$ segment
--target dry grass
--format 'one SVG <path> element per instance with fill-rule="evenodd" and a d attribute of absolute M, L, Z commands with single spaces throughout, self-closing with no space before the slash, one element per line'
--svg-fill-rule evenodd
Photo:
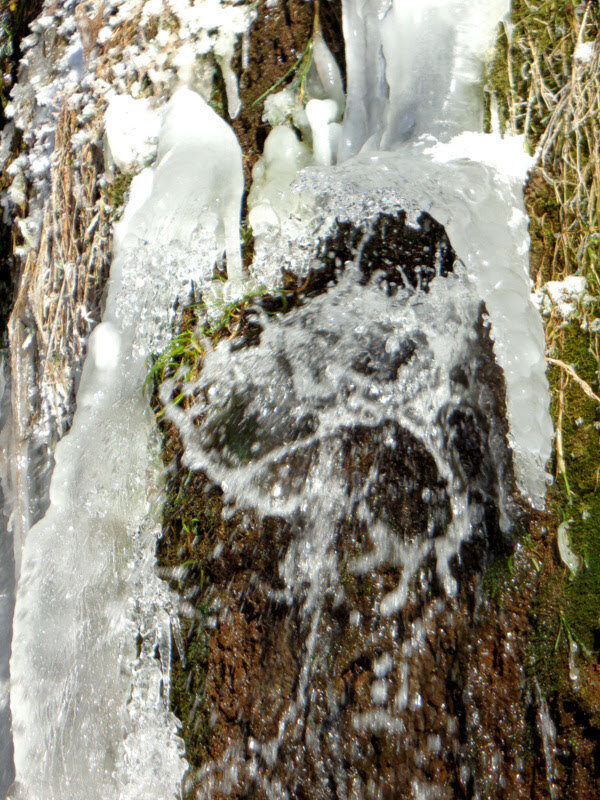
<path fill-rule="evenodd" d="M 16 378 L 13 390 L 17 412 L 16 442 L 25 442 L 37 425 L 42 424 L 55 428 L 52 438 L 58 440 L 69 426 L 74 404 L 75 385 L 90 331 L 99 319 L 101 295 L 107 278 L 111 247 L 110 224 L 112 214 L 110 185 L 106 189 L 101 141 L 103 126 L 103 99 L 97 98 L 98 116 L 85 127 L 90 142 L 82 146 L 74 145 L 73 136 L 83 130 L 75 112 L 70 110 L 68 95 L 58 118 L 52 169 L 50 194 L 44 206 L 41 236 L 37 248 L 29 252 L 21 269 L 16 299 L 8 325 L 11 347 L 12 373 Z M 124 48 L 148 35 L 140 28 L 140 13 L 135 18 L 116 26 L 109 41 L 97 47 L 91 66 L 98 77 L 111 78 L 110 65 L 118 61 Z M 104 23 L 105 3 L 99 0 L 95 3 L 80 2 L 76 10 L 76 20 L 82 39 L 85 57 L 89 60 L 97 43 L 98 32 Z M 28 212 L 26 207 L 20 213 L 25 216 Z M 35 399 L 30 393 L 35 386 Z"/>
<path fill-rule="evenodd" d="M 101 2 L 96 12 L 85 2 L 80 2 L 77 6 L 75 12 L 75 17 L 77 25 L 81 38 L 83 46 L 84 56 L 87 62 L 97 41 L 99 32 L 104 25 L 104 21 L 105 3 Z"/>
<path fill-rule="evenodd" d="M 64 107 L 60 115 L 56 136 L 55 160 L 51 194 L 45 208 L 39 247 L 28 254 L 9 325 L 13 374 L 21 383 L 31 377 L 32 367 L 26 344 L 33 335 L 36 344 L 35 379 L 38 390 L 44 398 L 44 406 L 37 410 L 57 421 L 59 437 L 65 430 L 73 397 L 73 365 L 81 363 L 86 341 L 99 309 L 99 295 L 106 279 L 110 243 L 105 224 L 105 209 L 99 193 L 98 180 L 99 149 L 93 142 L 82 147 L 78 166 L 73 163 L 72 136 L 76 129 L 76 114 Z M 26 438 L 37 419 L 29 417 L 18 420 L 20 438 Z"/>
<path fill-rule="evenodd" d="M 513 0 L 514 31 L 510 43 L 505 35 L 501 36 L 490 78 L 491 89 L 498 99 L 501 122 L 510 133 L 524 133 L 532 153 L 536 152 L 539 167 L 532 180 L 537 183 L 532 194 L 544 202 L 530 208 L 532 216 L 546 229 L 551 228 L 553 241 L 547 246 L 534 275 L 538 283 L 575 274 L 587 275 L 591 270 L 597 282 L 596 256 L 599 249 L 600 169 L 600 27 L 597 11 L 593 3 L 583 3 L 576 6 L 556 0 L 535 3 L 531 0 Z M 577 46 L 588 42 L 593 47 L 590 61 L 576 59 Z"/>

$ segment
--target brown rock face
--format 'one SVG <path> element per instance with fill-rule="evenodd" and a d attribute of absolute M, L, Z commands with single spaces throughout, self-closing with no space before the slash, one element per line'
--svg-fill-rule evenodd
<path fill-rule="evenodd" d="M 183 723 L 189 761 L 188 796 L 200 798 L 442 798 L 554 798 L 563 779 L 541 718 L 543 707 L 525 673 L 528 616 L 516 595 L 502 609 L 481 590 L 484 569 L 513 548 L 506 523 L 512 484 L 502 381 L 479 304 L 472 302 L 470 322 L 451 312 L 443 323 L 459 354 L 454 363 L 435 363 L 432 327 L 403 329 L 402 321 L 416 302 L 434 310 L 442 287 L 451 306 L 460 281 L 444 229 L 425 215 L 407 237 L 402 213 L 385 215 L 360 230 L 342 223 L 319 248 L 320 261 L 298 288 L 290 275 L 288 302 L 266 296 L 242 314 L 241 337 L 206 354 L 198 383 L 189 391 L 186 412 L 167 408 L 167 417 L 182 429 L 168 428 L 177 460 L 194 467 L 184 482 L 174 477 L 160 557 L 163 567 L 186 566 L 175 574 L 183 598 L 183 641 L 174 669 L 172 702 Z M 355 302 L 355 329 L 342 331 L 335 309 Z M 397 324 L 382 321 L 382 307 Z"/>

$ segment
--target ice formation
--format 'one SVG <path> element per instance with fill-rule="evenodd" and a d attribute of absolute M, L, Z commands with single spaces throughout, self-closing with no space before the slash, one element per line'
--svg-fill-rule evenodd
<path fill-rule="evenodd" d="M 142 392 L 148 354 L 164 347 L 170 335 L 170 308 L 192 280 L 209 282 L 216 256 L 215 224 L 230 210 L 236 247 L 228 248 L 230 266 L 239 267 L 239 200 L 241 193 L 241 155 L 233 133 L 199 96 L 188 89 L 179 90 L 167 108 L 158 146 L 159 160 L 155 171 L 145 170 L 133 182 L 130 201 L 115 236 L 115 252 L 104 318 L 92 335 L 78 395 L 78 405 L 71 432 L 59 443 L 50 490 L 51 505 L 45 517 L 29 531 L 23 551 L 12 660 L 15 761 L 22 793 L 32 800 L 81 800 L 90 796 L 137 800 L 175 796 L 185 768 L 175 722 L 167 708 L 169 663 L 169 591 L 154 573 L 154 549 L 158 524 L 151 512 L 158 500 L 152 447 L 153 418 Z M 144 642 L 136 655 L 135 635 Z M 207 168 L 206 154 L 214 148 Z M 154 656 L 158 646 L 162 662 Z"/>
<path fill-rule="evenodd" d="M 498 361 L 504 371 L 507 384 L 507 407 L 517 477 L 523 493 L 536 504 L 542 504 L 547 480 L 544 468 L 550 455 L 553 430 L 548 408 L 548 384 L 545 376 L 544 337 L 540 318 L 531 301 L 531 283 L 528 270 L 528 236 L 522 186 L 533 160 L 525 155 L 522 139 L 481 134 L 482 121 L 479 94 L 483 62 L 500 19 L 509 10 L 507 0 L 492 0 L 484 4 L 463 0 L 431 0 L 418 6 L 400 0 L 360 3 L 344 2 L 344 29 L 347 50 L 348 94 L 338 153 L 338 166 L 325 171 L 305 170 L 286 195 L 298 200 L 273 207 L 283 237 L 293 241 L 305 237 L 304 228 L 326 231 L 333 218 L 372 216 L 377 209 L 396 206 L 427 210 L 446 227 L 455 249 L 468 268 L 469 279 L 486 305 Z M 290 269 L 308 269 L 293 246 L 281 248 L 273 229 L 263 226 L 257 232 L 254 271 L 260 281 L 273 281 L 273 247 L 286 253 Z M 328 161 L 325 131 L 328 117 L 311 113 L 311 100 L 305 109 L 313 131 L 313 164 Z M 313 207 L 302 197 L 321 197 L 322 208 Z M 268 197 L 268 183 L 259 190 Z"/>
<path fill-rule="evenodd" d="M 215 217 L 226 250 L 228 277 L 234 282 L 241 283 L 243 277 L 240 244 L 240 221 L 243 186 L 242 152 L 234 132 L 228 124 L 210 108 L 200 95 L 185 87 L 177 91 L 168 105 L 160 135 L 157 166 L 154 178 L 154 193 L 159 216 L 156 222 L 168 228 L 174 237 L 180 236 L 187 241 L 201 218 L 210 215 Z M 179 197 L 188 197 L 188 212 L 182 216 L 173 210 L 173 194 Z"/>
<path fill-rule="evenodd" d="M 263 155 L 254 167 L 252 186 L 248 196 L 249 222 L 255 236 L 259 236 L 273 228 L 277 228 L 280 222 L 298 210 L 300 199 L 298 194 L 290 191 L 290 186 L 300 170 L 311 163 L 311 153 L 308 147 L 299 140 L 295 132 L 287 125 L 277 125 L 270 133 L 265 142 Z"/>
<path fill-rule="evenodd" d="M 345 106 L 345 95 L 340 70 L 317 25 L 313 37 L 312 54 L 305 82 L 303 99 L 297 88 L 286 88 L 265 98 L 263 118 L 274 128 L 266 139 L 263 155 L 253 169 L 253 182 L 248 198 L 249 222 L 255 236 L 272 233 L 290 216 L 298 213 L 303 204 L 290 188 L 301 169 L 309 164 L 328 166 L 336 162 L 341 132 L 340 122 Z M 295 134 L 300 131 L 301 139 Z"/>
<path fill-rule="evenodd" d="M 343 19 L 347 58 L 347 105 L 338 159 L 343 161 L 366 146 L 371 150 L 388 149 L 405 140 L 427 133 L 442 139 L 465 130 L 481 130 L 482 108 L 479 99 L 482 61 L 493 40 L 498 21 L 509 11 L 509 0 L 490 0 L 478 3 L 467 0 L 422 0 L 418 4 L 399 0 L 343 0 Z"/>
<path fill-rule="evenodd" d="M 315 99 L 332 100 L 337 104 L 337 109 L 340 116 L 343 114 L 345 106 L 345 95 L 341 73 L 338 65 L 333 55 L 325 42 L 320 26 L 317 26 L 313 38 L 313 45 L 312 58 L 307 77 L 306 88 L 308 96 Z"/>
<path fill-rule="evenodd" d="M 334 100 L 328 99 L 323 100 L 313 99 L 307 103 L 306 113 L 312 132 L 314 164 L 328 166 L 332 164 L 338 138 L 338 126 L 334 127 L 338 112 L 338 105 Z"/>
<path fill-rule="evenodd" d="M 256 10 L 251 6 L 243 6 L 219 0 L 206 0 L 200 3 L 190 3 L 186 0 L 164 0 L 180 22 L 180 39 L 191 41 L 196 55 L 204 55 L 212 51 L 218 60 L 224 79 L 228 104 L 228 111 L 231 118 L 236 118 L 241 107 L 237 76 L 231 66 L 237 41 L 241 36 L 246 42 L 250 26 L 256 15 Z M 150 0 L 160 10 L 161 2 Z"/>

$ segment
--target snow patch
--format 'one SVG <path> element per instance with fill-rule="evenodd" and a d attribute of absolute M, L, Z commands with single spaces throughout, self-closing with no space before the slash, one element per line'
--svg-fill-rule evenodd
<path fill-rule="evenodd" d="M 533 304 L 544 314 L 548 315 L 555 309 L 563 319 L 568 320 L 573 314 L 584 297 L 587 285 L 586 278 L 582 276 L 569 276 L 562 281 L 549 281 L 540 289 L 536 291 L 532 297 Z"/>

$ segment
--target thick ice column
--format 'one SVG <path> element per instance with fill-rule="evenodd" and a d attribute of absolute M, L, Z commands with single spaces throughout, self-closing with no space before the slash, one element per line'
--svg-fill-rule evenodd
<path fill-rule="evenodd" d="M 346 66 L 347 74 L 346 109 L 342 134 L 338 154 L 338 161 L 343 161 L 359 151 L 368 139 L 380 131 L 384 111 L 388 97 L 385 64 L 383 57 L 379 32 L 381 18 L 389 8 L 391 0 L 343 0 L 343 28 L 346 47 Z"/>
<path fill-rule="evenodd" d="M 426 133 L 444 139 L 466 130 L 481 130 L 482 120 L 480 89 L 485 55 L 492 42 L 497 25 L 509 8 L 509 0 L 420 0 L 419 4 L 410 0 L 344 0 L 344 32 L 346 43 L 347 83 L 347 106 L 338 160 L 343 161 L 366 146 L 370 150 L 388 150 L 409 139 L 415 139 Z"/>
<path fill-rule="evenodd" d="M 239 282 L 242 278 L 242 265 L 240 243 L 240 220 L 243 183 L 242 152 L 234 131 L 220 116 L 216 114 L 199 94 L 187 88 L 180 88 L 169 102 L 159 139 L 158 158 L 153 191 L 155 207 L 158 211 L 157 223 L 170 230 L 173 239 L 188 240 L 201 217 L 216 213 L 219 233 L 223 236 L 229 279 Z M 182 203 L 186 208 L 186 214 L 180 214 Z M 178 202 L 172 202 L 175 195 Z"/>

